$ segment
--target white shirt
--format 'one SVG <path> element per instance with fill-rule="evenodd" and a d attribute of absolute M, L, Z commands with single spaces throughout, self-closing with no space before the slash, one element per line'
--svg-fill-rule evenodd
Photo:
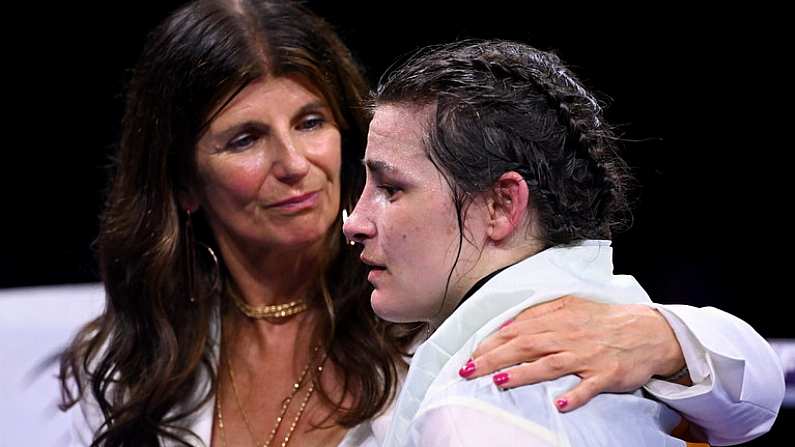
<path fill-rule="evenodd" d="M 408 386 L 400 395 L 424 396 L 433 381 L 433 398 L 413 412 L 404 410 L 400 417 L 405 421 L 400 427 L 416 441 L 435 434 L 451 436 L 458 432 L 436 429 L 438 421 L 470 421 L 460 428 L 472 431 L 468 436 L 488 436 L 489 445 L 496 445 L 490 431 L 478 429 L 500 424 L 509 439 L 533 433 L 542 446 L 560 431 L 576 438 L 564 423 L 563 429 L 552 427 L 550 420 L 536 422 L 523 405 L 501 406 L 509 395 L 523 399 L 544 396 L 543 403 L 548 406 L 559 392 L 572 387 L 576 378 L 568 377 L 545 383 L 542 390 L 517 389 L 498 393 L 489 376 L 464 382 L 457 373 L 477 344 L 503 322 L 529 306 L 573 292 L 606 302 L 643 302 L 661 311 L 673 328 L 681 345 L 694 385 L 689 387 L 653 380 L 644 389 L 703 428 L 710 443 L 716 445 L 743 442 L 767 432 L 775 419 L 784 395 L 783 373 L 777 357 L 765 340 L 743 321 L 717 309 L 653 304 L 631 277 L 612 275 L 611 249 L 606 241 L 589 241 L 578 249 L 550 249 L 509 268 L 497 275 L 464 303 L 434 334 L 424 346 L 437 347 L 441 342 L 461 345 L 446 352 L 424 347 L 413 357 Z M 389 407 L 383 414 L 348 431 L 338 447 L 374 447 L 385 445 L 394 409 Z M 72 412 L 72 445 L 86 446 L 90 444 L 94 430 L 101 424 L 102 418 L 91 399 L 85 399 Z M 615 409 L 627 417 L 624 405 L 613 395 L 601 395 L 585 406 L 594 410 L 571 412 L 570 420 L 578 420 L 581 412 L 597 428 L 612 421 L 598 419 Z M 657 423 L 658 432 L 667 433 L 670 425 L 679 421 L 667 409 L 650 400 L 629 394 L 620 396 L 633 402 L 631 408 L 660 412 L 657 416 L 644 420 L 644 424 Z M 194 444 L 209 446 L 212 432 L 214 398 L 185 423 L 198 437 Z M 537 291 L 544 283 L 533 283 L 521 274 L 532 259 L 529 268 L 548 257 L 550 271 L 560 270 L 557 277 L 550 276 L 549 290 Z M 424 384 L 411 377 L 428 368 L 427 359 L 418 364 L 421 351 L 430 352 L 432 369 Z M 488 310 L 488 321 L 461 320 L 472 307 Z M 508 308 L 505 301 L 490 298 L 481 308 L 481 296 L 500 287 L 496 296 L 512 300 Z M 428 444 L 456 445 L 454 441 L 427 437 Z M 562 252 L 587 252 L 594 257 L 564 256 Z M 544 417 L 557 417 L 557 409 L 545 408 Z M 416 423 L 411 423 L 417 410 L 424 412 Z M 526 421 L 542 429 L 532 431 Z M 546 272 L 533 278 L 545 280 Z M 407 420 L 412 431 L 405 430 Z M 559 282 L 566 277 L 571 283 Z M 521 273 L 514 279 L 514 270 Z"/>
<path fill-rule="evenodd" d="M 549 382 L 499 391 L 487 376 L 469 382 L 459 377 L 458 372 L 480 342 L 506 321 L 527 307 L 571 293 L 601 301 L 617 303 L 650 303 L 648 296 L 632 277 L 612 274 L 612 251 L 608 241 L 587 241 L 577 246 L 548 249 L 500 272 L 464 302 L 416 352 L 383 445 L 388 447 L 418 445 L 514 445 L 520 441 L 522 445 L 552 446 L 583 445 L 684 445 L 681 441 L 667 435 L 679 421 L 679 417 L 665 405 L 642 397 L 641 393 L 600 395 L 580 409 L 567 413 L 559 413 L 552 404 L 554 397 L 575 385 L 580 380 L 573 375 Z M 672 388 L 655 380 L 649 387 L 689 415 L 712 415 L 694 422 L 704 422 L 711 439 L 725 440 L 761 434 L 769 428 L 783 397 L 783 376 L 770 346 L 745 324 L 738 335 L 736 326 L 726 332 L 743 338 L 735 343 L 770 353 L 759 357 L 771 372 L 764 377 L 773 381 L 772 391 L 757 394 L 770 407 L 757 411 L 727 396 L 727 388 L 715 386 L 715 380 L 702 381 L 694 387 Z M 704 349 L 699 360 L 688 358 L 697 369 L 695 380 L 717 376 L 713 353 Z M 726 315 L 707 310 L 708 318 L 724 321 L 722 330 L 737 323 Z M 720 365 L 734 386 L 738 377 L 735 363 Z M 686 348 L 686 357 L 708 346 L 690 338 L 697 343 Z M 678 321 L 676 331 L 681 341 L 689 332 Z M 721 408 L 727 408 L 733 416 L 726 417 Z M 731 427 L 738 423 L 745 425 L 739 430 Z M 699 395 L 704 400 L 694 405 Z"/>

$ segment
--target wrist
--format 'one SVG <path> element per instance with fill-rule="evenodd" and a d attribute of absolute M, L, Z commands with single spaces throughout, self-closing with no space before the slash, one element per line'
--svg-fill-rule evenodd
<path fill-rule="evenodd" d="M 671 374 L 667 375 L 657 375 L 653 376 L 655 379 L 672 382 L 677 382 L 687 377 L 689 378 L 689 371 L 686 365 L 685 365 L 677 371 Z"/>
<path fill-rule="evenodd" d="M 666 318 L 659 310 L 652 308 L 648 308 L 654 315 L 655 321 L 659 324 L 658 328 L 658 338 L 659 342 L 662 346 L 659 352 L 657 367 L 654 372 L 654 377 L 662 380 L 673 381 L 688 375 L 687 366 L 681 346 L 675 332 Z"/>

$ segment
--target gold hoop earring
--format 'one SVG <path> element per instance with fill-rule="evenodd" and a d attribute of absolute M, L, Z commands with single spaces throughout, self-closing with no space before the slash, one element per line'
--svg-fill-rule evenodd
<path fill-rule="evenodd" d="M 213 249 L 208 245 L 202 242 L 197 242 L 197 244 L 203 247 L 208 253 L 213 263 L 213 267 L 214 273 L 212 281 L 211 290 L 215 292 L 220 292 L 221 286 L 221 278 L 220 263 L 218 258 Z"/>
<path fill-rule="evenodd" d="M 186 214 L 185 227 L 185 251 L 187 267 L 186 269 L 187 277 L 187 282 L 189 293 L 189 300 L 192 304 L 196 302 L 195 295 L 195 285 L 194 281 L 195 275 L 195 245 L 192 221 L 192 214 L 194 210 L 189 208 L 185 210 Z"/>
<path fill-rule="evenodd" d="M 195 274 L 197 259 L 195 247 L 198 245 L 204 248 L 208 253 L 213 265 L 214 274 L 212 280 L 211 290 L 214 292 L 220 292 L 221 278 L 220 264 L 217 256 L 212 248 L 203 242 L 196 242 L 194 234 L 192 216 L 194 209 L 186 209 L 185 232 L 185 250 L 187 266 L 187 283 L 189 291 L 189 301 L 195 304 L 197 295 L 196 274 Z"/>

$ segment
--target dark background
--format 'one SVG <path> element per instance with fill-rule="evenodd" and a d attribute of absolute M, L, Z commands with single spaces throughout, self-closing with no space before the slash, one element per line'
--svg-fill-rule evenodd
<path fill-rule="evenodd" d="M 789 307 L 789 219 L 791 171 L 788 152 L 792 149 L 791 70 L 784 68 L 792 49 L 785 45 L 781 11 L 664 7 L 585 10 L 566 1 L 556 7 L 519 7 L 519 2 L 491 1 L 465 6 L 455 1 L 385 3 L 316 0 L 308 3 L 333 24 L 365 68 L 371 83 L 395 58 L 421 45 L 468 37 L 498 37 L 525 41 L 542 49 L 556 51 L 590 86 L 609 98 L 608 120 L 619 125 L 626 139 L 625 154 L 641 183 L 632 228 L 615 237 L 617 271 L 636 275 L 655 301 L 718 307 L 739 316 L 768 338 L 795 338 Z M 105 168 L 117 140 L 124 85 L 142 47 L 146 33 L 180 1 L 120 2 L 44 7 L 9 14 L 6 22 L 24 21 L 25 31 L 15 31 L 5 46 L 6 71 L 13 79 L 5 82 L 6 109 L 14 119 L 4 118 L 2 168 L 4 249 L 0 251 L 0 288 L 97 281 L 92 249 L 107 175 Z M 782 411 L 772 432 L 749 445 L 772 445 L 783 439 L 795 417 L 792 409 Z"/>

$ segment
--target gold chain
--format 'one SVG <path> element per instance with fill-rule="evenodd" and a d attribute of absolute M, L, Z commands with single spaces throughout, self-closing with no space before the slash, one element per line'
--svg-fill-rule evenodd
<path fill-rule="evenodd" d="M 311 359 L 303 369 L 297 381 L 293 386 L 290 393 L 283 401 L 279 416 L 276 418 L 276 422 L 266 441 L 262 443 L 262 447 L 269 447 L 282 423 L 292 400 L 299 391 L 310 368 L 313 360 L 320 347 L 315 347 L 313 351 Z M 226 360 L 230 381 L 235 399 L 253 443 L 256 447 L 259 445 L 256 440 L 256 436 L 247 414 L 240 399 L 236 384 L 235 376 L 228 356 Z M 301 418 L 315 388 L 315 383 L 312 381 L 304 398 L 301 403 L 297 412 L 281 444 L 281 447 L 286 447 L 291 437 Z M 216 397 L 216 412 L 218 416 L 218 425 L 222 441 L 224 446 L 228 446 L 224 429 L 223 416 L 221 403 L 220 382 L 219 385 L 219 391 Z M 317 372 L 316 377 L 319 377 L 322 372 L 325 359 L 325 354 L 317 367 Z"/>
<path fill-rule="evenodd" d="M 297 314 L 305 311 L 308 307 L 303 299 L 297 300 L 287 303 L 275 305 L 252 306 L 247 303 L 233 291 L 229 291 L 235 305 L 243 314 L 250 318 L 256 319 L 271 318 L 283 318 Z"/>

